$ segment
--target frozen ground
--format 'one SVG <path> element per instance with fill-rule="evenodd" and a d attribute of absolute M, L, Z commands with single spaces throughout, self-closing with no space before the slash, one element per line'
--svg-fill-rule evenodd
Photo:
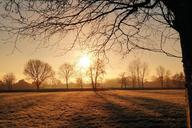
<path fill-rule="evenodd" d="M 79 92 L 60 92 L 38 93 L 33 92 L 29 93 L 0 93 L 0 128 L 9 128 L 7 127 L 20 128 L 36 127 L 45 128 L 90 128 L 156 128 L 185 128 L 185 102 L 184 91 L 180 90 L 171 90 L 167 91 L 163 90 L 155 91 L 148 91 L 101 91 L 96 93 L 91 91 Z"/>

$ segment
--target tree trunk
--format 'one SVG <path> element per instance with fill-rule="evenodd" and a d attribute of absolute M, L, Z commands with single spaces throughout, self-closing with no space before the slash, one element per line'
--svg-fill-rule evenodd
<path fill-rule="evenodd" d="M 141 86 L 143 90 L 144 87 L 144 77 L 142 77 L 141 82 Z"/>
<path fill-rule="evenodd" d="M 97 81 L 95 81 L 95 91 L 97 88 Z"/>
<path fill-rule="evenodd" d="M 140 87 L 139 75 L 137 79 L 138 87 L 139 89 Z"/>
<path fill-rule="evenodd" d="M 36 84 L 37 88 L 38 91 L 39 89 L 39 84 Z"/>
<path fill-rule="evenodd" d="M 192 17 L 191 10 L 191 6 L 190 1 L 177 1 L 172 8 L 172 9 L 174 12 L 175 16 L 174 25 L 175 29 L 179 32 L 180 38 L 180 42 L 182 51 L 182 55 L 183 61 L 182 59 L 185 76 L 186 85 L 185 83 L 186 94 L 186 102 L 188 106 L 187 107 L 187 128 L 192 128 L 192 24 L 191 15 Z"/>
<path fill-rule="evenodd" d="M 68 79 L 66 77 L 66 88 L 68 89 L 69 88 L 68 85 Z"/>
<path fill-rule="evenodd" d="M 186 85 L 186 101 L 188 106 L 187 107 L 187 127 L 190 128 L 192 127 L 192 32 L 189 31 L 192 31 L 192 30 L 188 31 L 181 31 L 180 34 L 180 38 L 182 50 L 183 62 L 184 71 L 185 75 Z"/>
<path fill-rule="evenodd" d="M 97 81 L 98 75 L 96 72 L 95 81 L 95 91 L 97 88 L 97 83 L 98 85 Z"/>
<path fill-rule="evenodd" d="M 163 89 L 164 87 L 164 82 L 163 77 L 160 78 L 161 86 Z"/>
<path fill-rule="evenodd" d="M 37 81 L 34 82 L 36 85 L 38 91 L 41 83 L 41 81 L 40 83 L 38 79 Z"/>
<path fill-rule="evenodd" d="M 132 77 L 132 87 L 135 88 L 135 81 Z"/>
<path fill-rule="evenodd" d="M 93 90 L 95 89 L 94 84 L 93 78 L 91 76 L 91 83 Z"/>

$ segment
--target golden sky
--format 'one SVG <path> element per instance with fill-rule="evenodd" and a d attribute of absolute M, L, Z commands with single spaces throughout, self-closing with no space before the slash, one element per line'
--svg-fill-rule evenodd
<path fill-rule="evenodd" d="M 74 64 L 78 63 L 78 61 L 80 57 L 83 53 L 84 51 L 76 48 L 65 54 L 57 47 L 51 46 L 47 48 L 44 48 L 38 45 L 38 41 L 34 40 L 28 40 L 30 39 L 26 40 L 21 40 L 16 43 L 18 47 L 21 52 L 17 51 L 16 49 L 14 53 L 11 53 L 12 50 L 14 46 L 14 43 L 5 43 L 1 40 L 0 47 L 0 56 L 1 60 L 0 67 L 0 77 L 1 77 L 6 73 L 12 72 L 16 75 L 17 79 L 21 79 L 26 78 L 23 74 L 23 69 L 26 62 L 30 59 L 39 59 L 43 61 L 48 62 L 53 68 L 57 73 L 59 66 L 64 63 L 69 63 Z M 105 78 L 111 78 L 118 77 L 121 72 L 125 72 L 128 71 L 128 63 L 137 58 L 140 58 L 142 62 L 143 61 L 147 63 L 148 63 L 150 72 L 149 77 L 149 78 L 154 75 L 156 74 L 156 67 L 160 65 L 164 66 L 165 68 L 170 70 L 173 73 L 179 72 L 183 70 L 182 68 L 182 64 L 181 59 L 166 56 L 165 54 L 149 52 L 141 50 L 137 50 L 137 51 L 132 52 L 124 57 L 121 56 L 123 55 L 118 52 L 111 51 L 107 53 L 107 56 L 109 61 L 106 65 L 106 70 L 107 74 L 106 74 Z M 59 78 L 57 74 L 56 72 L 56 76 L 58 78 Z"/>
<path fill-rule="evenodd" d="M 16 75 L 17 79 L 22 79 L 26 77 L 23 74 L 23 69 L 26 62 L 30 59 L 39 59 L 46 62 L 50 64 L 57 73 L 59 66 L 65 63 L 69 63 L 74 64 L 78 63 L 78 61 L 83 52 L 87 52 L 84 49 L 76 48 L 65 54 L 63 50 L 66 46 L 70 46 L 74 39 L 73 32 L 64 39 L 60 40 L 58 44 L 56 37 L 55 37 L 47 43 L 42 41 L 40 46 L 39 44 L 39 40 L 25 39 L 21 39 L 17 41 L 17 47 L 21 52 L 16 50 L 12 54 L 12 50 L 14 47 L 14 37 L 11 43 L 10 41 L 4 40 L 7 36 L 4 32 L 0 32 L 0 56 L 1 60 L 0 65 L 0 79 L 6 73 L 12 72 Z M 160 65 L 168 69 L 173 73 L 183 71 L 181 59 L 177 58 L 169 57 L 164 54 L 160 53 L 155 53 L 146 51 L 138 50 L 134 51 L 127 55 L 123 58 L 121 53 L 112 50 L 106 54 L 109 61 L 106 65 L 106 70 L 107 74 L 106 74 L 105 78 L 111 78 L 118 77 L 121 72 L 128 72 L 128 64 L 135 59 L 138 58 L 147 63 L 148 63 L 150 72 L 149 78 L 156 74 L 156 67 Z M 161 35 L 160 35 L 159 31 L 164 30 L 165 27 L 161 25 L 156 25 L 157 31 L 153 31 L 153 26 L 151 23 L 148 27 L 143 29 L 142 34 L 147 35 L 150 33 L 150 39 L 138 43 L 141 44 L 145 44 L 149 46 L 154 44 L 155 45 L 159 45 Z M 181 50 L 180 49 L 179 40 L 175 41 L 171 40 L 167 40 L 164 46 L 166 50 L 171 51 L 171 53 L 176 53 L 177 56 L 181 54 L 177 52 Z M 173 34 L 168 30 L 167 33 Z M 85 28 L 89 30 L 93 28 Z M 166 36 L 166 31 L 165 34 Z"/>

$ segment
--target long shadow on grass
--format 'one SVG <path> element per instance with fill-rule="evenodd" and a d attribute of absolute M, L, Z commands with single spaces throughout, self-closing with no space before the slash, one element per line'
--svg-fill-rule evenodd
<path fill-rule="evenodd" d="M 29 108 L 32 108 L 33 106 L 37 106 L 36 105 L 45 101 L 45 99 L 41 97 L 51 98 L 54 95 L 46 94 L 45 95 L 41 96 L 43 95 L 33 95 L 25 97 L 22 96 L 17 98 L 18 99 L 13 99 L 13 101 L 8 102 L 10 101 L 8 101 L 3 104 L 0 105 L 0 121 L 3 117 L 4 119 L 9 117 L 11 113 L 12 114 L 17 113 L 17 112 L 24 111 Z"/>
<path fill-rule="evenodd" d="M 112 93 L 109 94 L 103 93 L 96 93 L 96 95 L 97 95 L 105 101 L 105 105 L 104 103 L 103 106 L 108 112 L 109 116 L 109 120 L 114 121 L 114 122 L 119 124 L 120 127 L 131 128 L 152 128 L 156 127 L 161 128 L 182 128 L 186 127 L 185 124 L 185 110 L 183 106 L 180 106 L 176 104 L 164 101 L 157 99 L 143 97 L 129 96 L 123 96 Z M 107 99 L 108 94 L 109 95 L 114 98 L 125 101 L 130 102 L 139 106 L 141 106 L 145 109 L 139 111 L 131 109 L 132 110 L 128 110 L 127 107 L 120 106 L 120 105 L 112 101 Z M 145 110 L 151 110 L 155 112 L 160 113 L 160 116 L 151 115 L 147 114 Z"/>

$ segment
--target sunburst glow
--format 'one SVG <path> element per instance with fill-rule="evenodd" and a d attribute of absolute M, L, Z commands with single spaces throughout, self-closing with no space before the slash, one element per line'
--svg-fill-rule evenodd
<path fill-rule="evenodd" d="M 79 65 L 80 67 L 85 69 L 89 67 L 90 65 L 90 57 L 88 55 L 84 55 L 80 57 L 79 61 Z"/>

